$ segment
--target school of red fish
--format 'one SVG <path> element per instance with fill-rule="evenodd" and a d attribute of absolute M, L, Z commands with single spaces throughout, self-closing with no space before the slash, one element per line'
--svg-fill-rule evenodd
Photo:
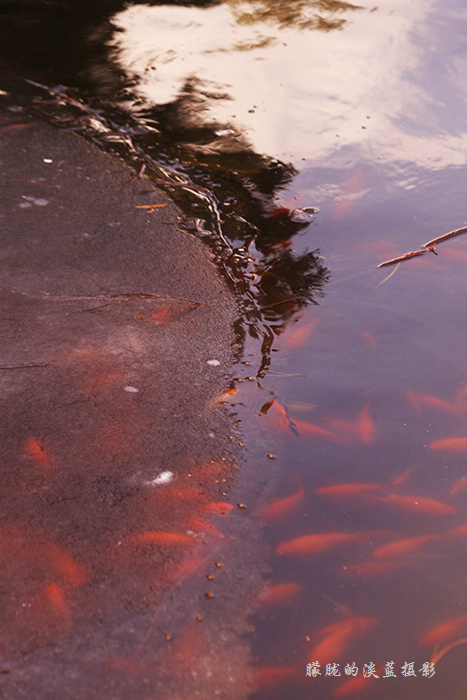
<path fill-rule="evenodd" d="M 421 561 L 412 555 L 454 545 L 467 537 L 467 523 L 463 522 L 462 496 L 467 490 L 467 474 L 455 474 L 441 500 L 414 478 L 414 466 L 382 483 L 325 483 L 309 490 L 300 484 L 285 497 L 259 505 L 252 516 L 266 524 L 293 522 L 309 504 L 334 503 L 351 510 L 363 506 L 374 511 L 376 527 L 361 531 L 320 531 L 300 525 L 300 535 L 275 541 L 273 552 L 276 560 L 302 562 L 325 556 L 349 557 L 335 567 L 344 582 L 396 575 Z M 159 579 L 160 587 L 174 587 L 189 575 L 211 579 L 219 563 L 219 553 L 228 549 L 228 539 L 222 530 L 222 519 L 245 507 L 241 504 L 210 500 L 202 486 L 192 487 L 190 483 L 217 483 L 225 481 L 232 464 L 222 459 L 213 459 L 190 470 L 199 474 L 199 480 L 180 477 L 160 485 L 146 499 L 148 507 L 164 507 L 173 514 L 183 505 L 185 527 L 177 529 L 133 529 L 106 543 L 99 563 L 101 575 L 116 568 L 133 569 L 142 582 L 138 591 L 147 607 L 152 605 L 149 582 L 154 573 L 154 566 L 146 567 L 149 553 L 170 553 L 170 564 Z M 23 593 L 29 598 L 26 609 L 11 590 L 4 598 L 4 645 L 21 645 L 21 636 L 37 634 L 37 644 L 46 643 L 67 632 L 79 616 L 79 604 L 85 604 L 85 588 L 95 577 L 96 562 L 28 526 L 4 527 L 0 541 L 1 558 L 5 573 L 17 576 L 19 569 L 28 583 Z M 343 660 L 364 640 L 370 640 L 383 623 L 375 616 L 352 612 L 337 603 L 329 623 L 311 630 L 298 663 L 291 666 L 254 665 L 250 670 L 251 689 L 264 689 L 303 678 L 305 664 L 316 661 L 323 665 Z M 372 416 L 372 396 L 363 401 L 353 420 L 337 416 L 322 416 L 314 423 L 295 418 L 277 398 L 270 401 L 260 413 L 269 430 L 286 438 L 328 442 L 342 449 L 376 445 L 381 438 Z M 447 458 L 467 452 L 467 389 L 463 389 L 452 402 L 409 390 L 406 395 L 407 404 L 418 415 L 425 411 L 440 412 L 466 422 L 465 433 L 430 441 L 426 449 Z M 434 613 L 433 622 L 422 629 L 415 641 L 429 659 L 440 657 L 445 646 L 453 644 L 460 635 L 467 635 L 467 612 L 444 619 Z M 303 584 L 292 580 L 272 581 L 246 603 L 253 616 L 267 617 L 270 610 L 288 609 L 304 596 Z M 20 457 L 45 480 L 53 481 L 61 473 L 60 450 L 40 435 L 28 435 L 23 438 Z M 181 672 L 192 673 L 206 632 L 191 620 L 172 648 L 173 662 Z M 420 534 L 395 532 L 387 526 L 386 514 L 399 512 L 418 519 Z M 139 672 L 137 659 L 103 658 L 102 664 L 126 673 Z M 361 679 L 345 679 L 333 692 L 336 699 L 360 693 Z M 90 385 L 94 390 L 124 381 L 123 374 L 98 374 Z M 295 332 L 291 338 L 300 343 L 316 327 L 314 322 Z M 213 406 L 230 400 L 238 391 L 231 388 L 212 402 Z M 118 428 L 109 431 L 108 440 L 118 439 Z M 156 322 L 168 320 L 161 310 Z"/>

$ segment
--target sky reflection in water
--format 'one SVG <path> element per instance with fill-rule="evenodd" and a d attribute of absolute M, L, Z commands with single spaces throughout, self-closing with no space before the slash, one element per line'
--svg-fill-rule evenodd
<path fill-rule="evenodd" d="M 134 5 L 113 17 L 112 22 L 119 31 L 112 36 L 113 58 L 137 82 L 132 91 L 147 104 L 165 104 L 178 98 L 187 82 L 195 78 L 200 120 L 231 126 L 246 136 L 255 151 L 298 165 L 303 158 L 322 164 L 344 165 L 349 156 L 358 153 L 360 158 L 396 163 L 409 162 L 428 169 L 465 163 L 466 131 L 457 109 L 452 111 L 452 94 L 461 106 L 465 100 L 467 63 L 462 51 L 465 41 L 460 34 L 453 47 L 449 24 L 456 21 L 455 10 L 445 9 L 444 22 L 433 22 L 433 12 L 440 13 L 434 2 L 405 3 L 385 0 L 376 6 L 362 6 L 333 14 L 343 25 L 323 31 L 303 28 L 295 17 L 289 25 L 278 27 L 277 17 L 257 18 L 251 13 L 257 5 L 245 3 L 227 3 L 208 8 Z M 310 19 L 319 15 L 311 3 L 303 11 Z M 442 55 L 443 42 L 449 42 L 450 52 Z"/>

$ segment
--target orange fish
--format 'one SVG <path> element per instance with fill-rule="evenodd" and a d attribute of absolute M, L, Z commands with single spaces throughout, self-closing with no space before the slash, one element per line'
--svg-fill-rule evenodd
<path fill-rule="evenodd" d="M 297 595 L 301 588 L 298 584 L 292 583 L 286 583 L 284 584 L 278 584 L 266 589 L 257 597 L 255 602 L 263 606 L 280 605 L 289 603 L 293 597 Z"/>
<path fill-rule="evenodd" d="M 67 621 L 68 619 L 68 612 L 65 600 L 65 596 L 63 590 L 55 583 L 49 583 L 45 588 L 44 592 L 46 599 L 54 610 L 59 613 L 62 618 Z"/>
<path fill-rule="evenodd" d="M 64 551 L 54 546 L 52 546 L 49 551 L 50 564 L 57 574 L 61 576 L 68 585 L 78 587 L 82 585 L 88 580 L 88 576 L 83 566 L 77 562 L 69 555 Z"/>
<path fill-rule="evenodd" d="M 309 658 L 310 662 L 317 661 L 321 664 L 333 662 L 340 657 L 354 639 L 358 638 L 377 625 L 377 621 L 371 618 L 357 617 L 351 617 L 327 627 L 320 631 L 318 635 L 320 640 L 314 647 L 309 654 Z"/>
<path fill-rule="evenodd" d="M 360 337 L 372 348 L 376 348 L 376 340 L 372 333 L 365 331 L 360 332 Z"/>
<path fill-rule="evenodd" d="M 31 437 L 25 440 L 23 444 L 23 448 L 27 456 L 29 457 L 47 473 L 50 474 L 54 473 L 56 469 L 51 457 L 43 441 L 37 438 Z"/>
<path fill-rule="evenodd" d="M 369 531 L 367 532 L 350 534 L 338 532 L 306 535 L 283 543 L 276 548 L 276 554 L 281 555 L 288 555 L 305 557 L 311 555 L 327 551 L 337 546 L 346 542 L 364 542 L 372 538 L 374 535 L 381 534 L 381 531 Z"/>
<path fill-rule="evenodd" d="M 362 410 L 357 420 L 356 427 L 358 435 L 363 444 L 371 444 L 375 439 L 375 430 L 374 425 L 370 417 L 369 412 L 369 404 L 367 404 Z"/>
<path fill-rule="evenodd" d="M 354 574 L 360 576 L 368 576 L 383 574 L 406 563 L 402 560 L 390 560 L 388 561 L 373 561 L 363 562 L 351 565 L 342 566 L 340 570 L 345 574 Z"/>
<path fill-rule="evenodd" d="M 364 444 L 371 444 L 375 439 L 375 430 L 374 425 L 369 414 L 369 401 L 368 404 L 363 408 L 358 417 L 356 422 L 354 423 L 335 418 L 326 418 L 325 420 L 330 426 L 339 430 L 343 433 L 353 437 L 359 440 Z"/>
<path fill-rule="evenodd" d="M 363 692 L 368 688 L 372 686 L 375 681 L 380 677 L 384 669 L 384 665 L 376 668 L 374 676 L 366 677 L 362 675 L 355 676 L 348 679 L 338 686 L 334 693 L 333 697 L 337 699 L 359 694 Z"/>
<path fill-rule="evenodd" d="M 212 406 L 229 401 L 237 392 L 238 394 L 238 388 L 234 387 L 230 389 L 225 391 L 221 394 L 213 399 L 211 403 Z"/>
<path fill-rule="evenodd" d="M 405 482 L 410 474 L 413 470 L 415 466 L 412 466 L 397 477 L 392 481 L 390 485 L 393 486 L 398 486 Z"/>
<path fill-rule="evenodd" d="M 305 493 L 302 488 L 300 491 L 287 497 L 274 502 L 271 504 L 260 509 L 259 513 L 261 516 L 271 520 L 279 519 L 287 515 L 294 510 L 299 503 L 303 500 Z"/>
<path fill-rule="evenodd" d="M 379 503 L 391 505 L 406 511 L 434 515 L 454 515 L 458 510 L 449 505 L 429 498 L 410 496 L 400 496 L 396 494 L 392 494 L 382 497 L 374 497 L 373 500 Z"/>
<path fill-rule="evenodd" d="M 285 347 L 297 347 L 303 345 L 315 327 L 319 319 L 316 319 L 311 322 L 302 326 L 298 326 L 290 332 L 284 340 Z"/>
<path fill-rule="evenodd" d="M 429 448 L 433 450 L 437 450 L 454 453 L 460 453 L 467 452 L 467 437 L 459 437 L 457 438 L 452 438 L 436 441 L 429 444 Z"/>
<path fill-rule="evenodd" d="M 341 419 L 333 418 L 324 418 L 324 422 L 328 425 L 333 429 L 336 429 L 342 433 L 346 434 L 355 438 L 359 438 L 356 424 Z"/>
<path fill-rule="evenodd" d="M 373 557 L 377 559 L 396 558 L 410 554 L 429 542 L 437 538 L 439 535 L 424 535 L 395 541 L 378 548 L 373 551 Z"/>
<path fill-rule="evenodd" d="M 232 504 L 223 502 L 211 502 L 206 504 L 207 505 L 202 508 L 202 512 L 207 515 L 224 515 L 228 514 L 234 510 L 234 506 Z"/>
<path fill-rule="evenodd" d="M 274 667 L 265 666 L 261 667 L 253 667 L 251 670 L 251 680 L 252 684 L 255 689 L 261 689 L 278 685 L 295 678 L 296 680 L 300 675 L 300 670 L 296 667 Z"/>
<path fill-rule="evenodd" d="M 451 536 L 462 536 L 467 535 L 467 524 L 464 525 L 459 527 L 453 530 L 448 533 L 447 534 Z"/>
<path fill-rule="evenodd" d="M 267 408 L 263 407 L 262 413 L 268 413 L 268 419 L 270 424 L 276 429 L 287 433 L 290 431 L 296 435 L 313 436 L 334 440 L 341 443 L 341 437 L 323 428 L 307 422 L 299 420 L 291 420 L 288 415 L 286 409 L 275 399 Z"/>
<path fill-rule="evenodd" d="M 193 516 L 188 519 L 188 523 L 190 527 L 197 531 L 197 534 L 208 535 L 219 539 L 225 537 L 219 529 L 217 529 L 212 523 L 197 517 Z"/>
<path fill-rule="evenodd" d="M 337 442 L 341 442 L 341 437 L 325 429 L 305 421 L 298 420 L 294 420 L 293 423 L 298 431 L 299 435 L 314 436 L 323 438 L 333 440 Z"/>
<path fill-rule="evenodd" d="M 206 547 L 202 542 L 198 550 L 197 550 L 189 556 L 185 557 L 182 562 L 171 571 L 168 577 L 172 583 L 177 585 L 183 581 L 187 576 L 199 573 L 201 571 L 208 566 L 210 559 L 210 555 L 204 551 L 199 552 L 201 545 L 205 551 Z"/>
<path fill-rule="evenodd" d="M 383 486 L 377 484 L 361 483 L 354 483 L 352 484 L 340 484 L 332 486 L 318 488 L 313 492 L 317 495 L 321 495 L 328 496 L 332 498 L 350 498 L 364 496 L 369 493 L 373 493 L 384 488 Z"/>
<path fill-rule="evenodd" d="M 464 492 L 467 488 L 467 476 L 463 476 L 455 482 L 450 491 L 450 494 L 453 495 Z"/>
<path fill-rule="evenodd" d="M 438 398 L 412 391 L 407 391 L 407 398 L 409 402 L 418 413 L 421 413 L 422 409 L 426 407 L 445 412 L 455 415 L 459 415 L 459 411 L 454 407 L 448 403 Z"/>
<path fill-rule="evenodd" d="M 421 637 L 419 642 L 420 646 L 429 646 L 446 643 L 451 639 L 456 636 L 461 627 L 467 623 L 467 615 L 462 615 L 464 616 L 457 617 L 438 624 L 430 629 Z"/>
<path fill-rule="evenodd" d="M 362 188 L 363 180 L 363 170 L 362 166 L 359 166 L 352 171 L 343 184 L 342 194 L 338 197 L 334 207 L 333 217 L 337 220 L 341 220 L 350 214 L 354 206 L 354 202 Z"/>

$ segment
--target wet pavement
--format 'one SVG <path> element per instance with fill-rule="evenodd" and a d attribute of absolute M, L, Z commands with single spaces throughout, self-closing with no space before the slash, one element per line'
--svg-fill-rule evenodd
<path fill-rule="evenodd" d="M 247 587 L 254 592 L 256 584 L 245 575 L 245 551 L 241 578 L 229 570 L 239 552 L 227 528 L 242 534 L 241 510 L 222 527 L 233 505 L 223 505 L 236 475 L 235 435 L 226 412 L 216 399 L 227 387 L 234 349 L 235 302 L 202 243 L 179 228 L 180 213 L 171 201 L 128 164 L 106 154 L 76 134 L 60 131 L 11 106 L 0 112 L 1 211 L 0 370 L 3 438 L 1 467 L 2 493 L 0 553 L 3 573 L 0 595 L 1 641 L 0 698 L 145 698 L 174 698 L 187 691 L 191 697 L 245 697 L 246 646 L 238 639 L 248 628 L 242 598 Z M 213 594 L 218 578 L 224 594 Z"/>

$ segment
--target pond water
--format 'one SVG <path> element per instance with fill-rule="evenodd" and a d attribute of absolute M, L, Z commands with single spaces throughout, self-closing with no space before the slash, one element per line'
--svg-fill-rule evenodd
<path fill-rule="evenodd" d="M 54 18 L 64 46 L 36 60 L 50 20 L 47 7 L 37 4 L 38 17 L 7 15 L 13 33 L 25 26 L 33 40 L 24 48 L 7 47 L 24 77 L 54 89 L 55 105 L 42 109 L 76 129 L 72 99 L 84 101 L 89 119 L 78 127 L 93 138 L 122 149 L 173 194 L 186 213 L 185 228 L 212 245 L 227 277 L 239 296 L 238 363 L 231 371 L 231 390 L 224 407 L 243 429 L 245 452 L 233 499 L 246 502 L 252 522 L 263 524 L 262 547 L 269 559 L 261 593 L 245 604 L 254 628 L 244 640 L 252 675 L 251 698 L 313 697 L 462 698 L 466 693 L 467 613 L 465 544 L 467 508 L 467 409 L 466 286 L 467 236 L 452 237 L 419 257 L 379 268 L 380 263 L 419 249 L 427 242 L 466 225 L 467 72 L 466 11 L 459 0 L 383 0 L 377 4 L 318 1 L 231 0 L 211 3 L 85 4 L 78 28 L 69 14 Z M 365 677 L 372 662 L 379 678 Z"/>

